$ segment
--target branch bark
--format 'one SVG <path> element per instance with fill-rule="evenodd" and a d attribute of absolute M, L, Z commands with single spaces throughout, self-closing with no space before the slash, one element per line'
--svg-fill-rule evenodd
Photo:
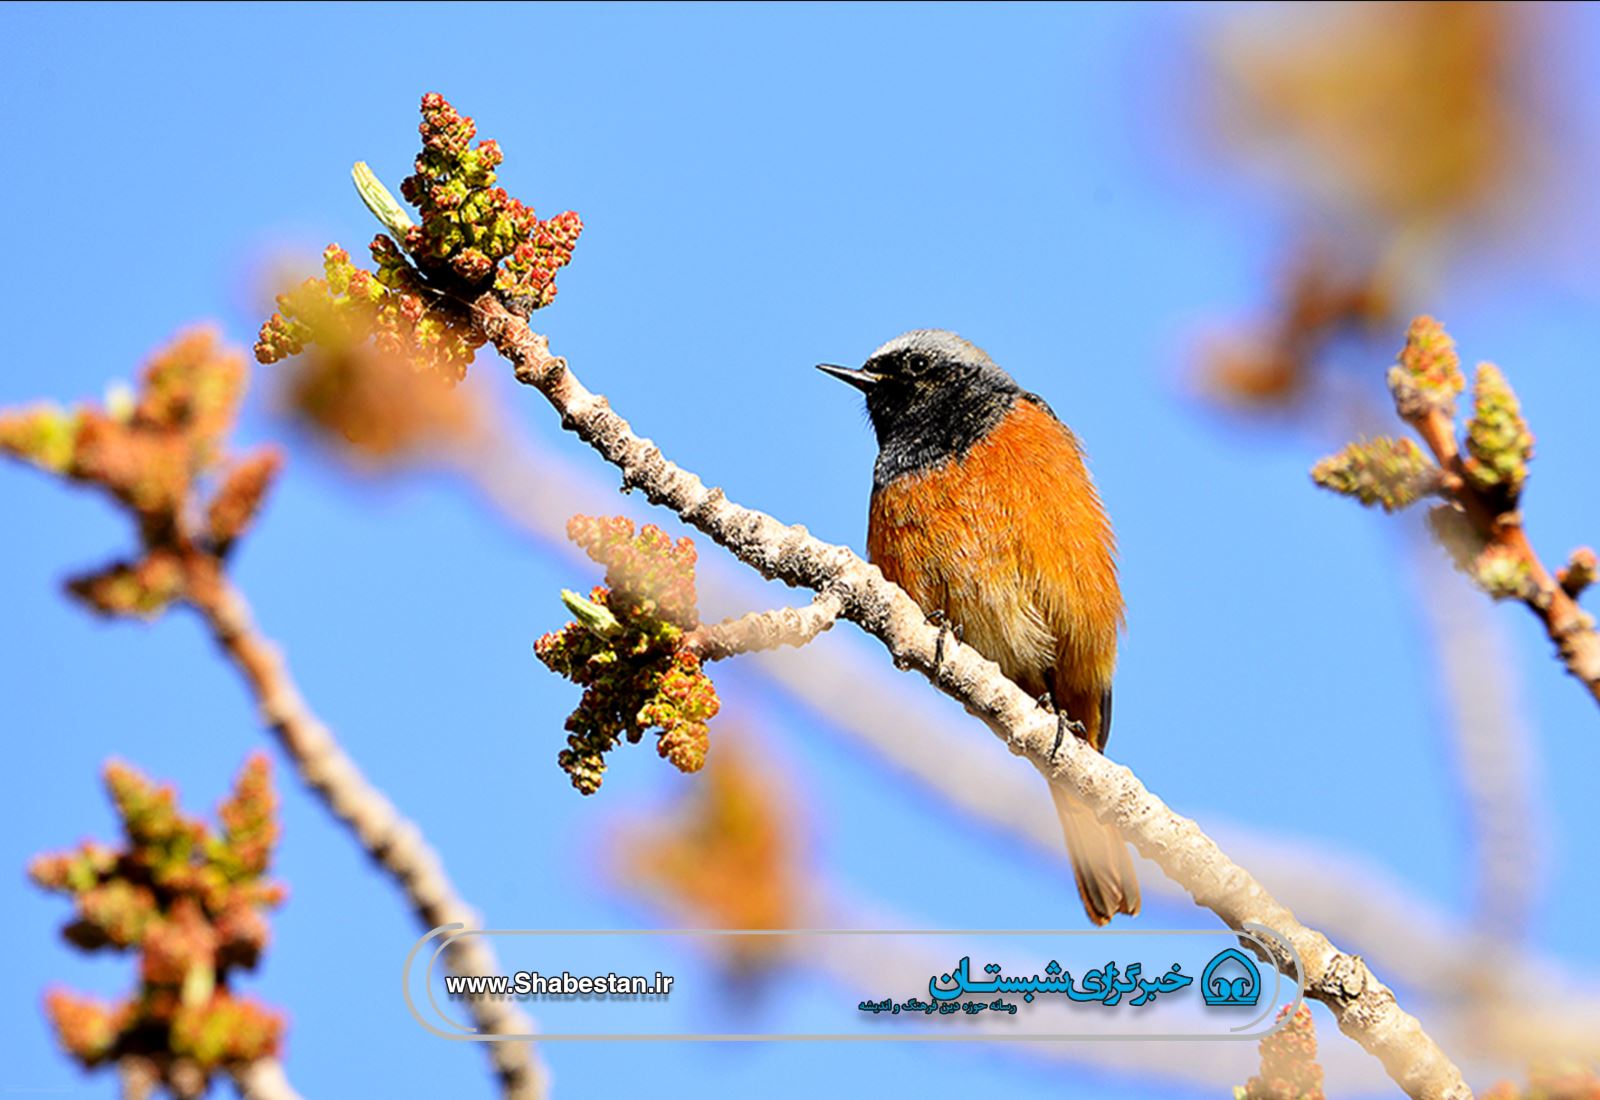
<path fill-rule="evenodd" d="M 478 916 L 454 888 L 437 853 L 429 846 L 418 827 L 402 815 L 382 792 L 371 783 L 303 699 L 279 650 L 262 635 L 243 596 L 218 568 L 192 570 L 186 597 L 205 621 L 221 650 L 242 674 L 266 722 L 308 786 L 354 835 L 367 853 L 399 885 L 424 931 L 457 921 L 469 927 L 482 927 Z M 548 1093 L 545 1075 L 528 1042 L 483 1042 L 505 1100 L 541 1100 Z M 485 936 L 455 937 L 445 951 L 445 965 L 456 975 L 491 975 L 503 972 Z M 482 1032 L 528 1034 L 535 1030 L 531 1021 L 511 1002 L 472 998 L 466 1003 L 474 1024 Z"/>
<path fill-rule="evenodd" d="M 784 608 L 762 612 L 753 612 L 712 625 L 698 627 L 687 637 L 687 644 L 704 661 L 714 661 L 749 652 L 774 649 L 784 646 L 803 646 L 831 627 L 841 612 L 841 602 L 835 595 L 824 593 L 804 608 Z"/>
<path fill-rule="evenodd" d="M 1076 792 L 1103 821 L 1115 823 L 1136 847 L 1233 929 L 1255 921 L 1287 937 L 1302 957 L 1306 993 L 1328 1005 L 1343 1031 L 1375 1056 L 1409 1096 L 1431 1100 L 1465 1100 L 1472 1095 L 1459 1070 L 1359 958 L 1339 951 L 1323 935 L 1302 925 L 1246 871 L 1233 862 L 1192 821 L 1174 814 L 1131 773 L 1069 737 L 1057 763 L 1050 758 L 1057 723 L 989 661 L 956 639 L 944 639 L 942 664 L 934 665 L 941 634 L 911 598 L 847 548 L 823 543 L 799 526 L 785 526 L 768 514 L 738 506 L 668 459 L 577 380 L 564 361 L 549 354 L 547 342 L 489 293 L 473 302 L 473 317 L 487 338 L 512 365 L 518 382 L 536 387 L 560 414 L 562 423 L 622 471 L 624 486 L 641 489 L 652 503 L 665 506 L 763 575 L 837 597 L 843 615 L 879 639 L 890 651 L 898 667 L 914 669 L 985 722 L 1016 754 L 1023 755 L 1048 779 Z"/>

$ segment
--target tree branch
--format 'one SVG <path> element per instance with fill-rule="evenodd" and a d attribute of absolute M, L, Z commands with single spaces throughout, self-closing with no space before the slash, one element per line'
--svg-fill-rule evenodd
<path fill-rule="evenodd" d="M 655 445 L 637 436 L 606 401 L 583 387 L 563 361 L 549 354 L 547 342 L 488 293 L 472 303 L 475 323 L 513 367 L 518 381 L 539 389 L 561 415 L 563 424 L 622 470 L 624 486 L 638 488 L 766 576 L 837 597 L 843 615 L 885 643 L 899 666 L 916 670 L 982 720 L 1050 780 L 1078 793 L 1101 820 L 1116 824 L 1134 845 L 1233 929 L 1256 921 L 1287 937 L 1303 959 L 1305 992 L 1329 1006 L 1343 1030 L 1377 1058 L 1409 1096 L 1431 1100 L 1464 1100 L 1472 1095 L 1460 1071 L 1358 957 L 1339 952 L 1323 935 L 1303 926 L 1192 822 L 1173 813 L 1130 772 L 1069 737 L 1056 764 L 1050 758 L 1057 722 L 977 651 L 954 639 L 945 639 L 943 664 L 933 664 L 941 633 L 907 594 L 846 548 L 815 540 L 802 526 L 786 527 L 769 515 L 733 504 L 723 493 L 667 460 Z"/>
<path fill-rule="evenodd" d="M 219 569 L 194 569 L 186 597 L 207 624 L 221 649 L 244 677 L 267 723 L 307 784 L 341 822 L 349 827 L 365 850 L 400 886 L 424 931 L 457 921 L 472 929 L 482 923 L 450 881 L 440 859 L 421 834 L 367 778 L 303 700 L 278 649 L 260 633 L 245 599 Z M 545 1075 L 528 1042 L 484 1042 L 505 1100 L 541 1100 L 547 1093 Z M 445 949 L 445 964 L 456 975 L 491 975 L 503 972 L 486 937 L 467 936 L 454 938 Z M 490 999 L 469 999 L 467 1005 L 475 1027 L 486 1033 L 530 1034 L 534 1025 L 514 1004 Z"/>
<path fill-rule="evenodd" d="M 702 625 L 688 635 L 685 643 L 704 661 L 714 661 L 749 652 L 774 649 L 784 646 L 802 647 L 831 627 L 841 611 L 841 602 L 835 595 L 819 594 L 808 607 L 753 612 L 712 625 Z"/>
<path fill-rule="evenodd" d="M 1213 820 L 1211 832 L 1284 903 L 1331 938 L 1362 946 L 1376 969 L 1404 986 L 1427 992 L 1433 1033 L 1517 1065 L 1570 1056 L 1585 1047 L 1563 1047 L 1563 1039 L 1586 1028 L 1600 1036 L 1600 1001 L 1594 991 L 1571 983 L 1550 961 L 1502 944 L 1487 954 L 1483 931 L 1492 926 L 1465 927 L 1376 866 L 1322 845 L 1283 841 Z M 850 646 L 809 647 L 796 651 L 750 653 L 751 671 L 815 711 L 836 730 L 979 825 L 999 830 L 1045 855 L 1060 860 L 1060 823 L 1029 777 L 991 755 L 965 725 L 907 681 Z M 483 437 L 439 454 L 508 521 L 566 560 L 587 566 L 590 560 L 566 537 L 566 521 L 612 489 L 498 415 L 493 393 L 485 398 Z M 1460 668 L 1453 644 L 1443 661 L 1445 679 L 1473 692 L 1472 703 L 1455 707 L 1474 728 L 1458 751 L 1481 851 L 1480 895 L 1498 888 L 1490 883 L 1527 882 L 1532 871 L 1507 867 L 1505 857 L 1531 848 L 1526 823 L 1514 827 L 1515 786 L 1526 766 L 1516 736 L 1478 745 L 1493 730 L 1518 728 L 1503 667 L 1492 678 Z M 762 602 L 763 587 L 720 558 L 702 556 L 696 570 L 702 606 L 733 608 Z M 1540 987 L 1563 990 L 1555 999 L 1533 1004 L 1518 985 L 1492 976 L 1538 972 Z M 1140 872 L 1147 899 L 1189 897 L 1168 878 Z M 1456 613 L 1474 614 L 1479 604 L 1460 599 Z M 1434 600 L 1424 583 L 1423 603 L 1432 618 Z M 1434 576 L 1417 561 L 1418 584 Z M 1480 646 L 1484 622 L 1468 630 Z M 919 731 L 915 740 L 903 736 L 908 726 Z"/>
<path fill-rule="evenodd" d="M 1474 485 L 1456 442 L 1454 422 L 1449 413 L 1435 404 L 1411 400 L 1401 394 L 1396 401 L 1400 414 L 1421 437 L 1445 474 L 1441 495 L 1458 506 L 1475 533 L 1489 549 L 1499 550 L 1522 568 L 1525 581 L 1516 597 L 1539 619 L 1569 673 L 1579 680 L 1600 704 L 1600 637 L 1593 618 L 1581 610 L 1573 594 L 1550 573 L 1530 544 L 1514 494 L 1497 496 Z"/>

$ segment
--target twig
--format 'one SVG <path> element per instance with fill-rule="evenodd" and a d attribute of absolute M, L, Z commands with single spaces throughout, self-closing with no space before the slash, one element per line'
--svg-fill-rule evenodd
<path fill-rule="evenodd" d="M 1486 547 L 1503 552 L 1524 568 L 1527 582 L 1518 598 L 1540 621 L 1569 673 L 1582 682 L 1596 701 L 1600 704 L 1600 637 L 1593 618 L 1584 613 L 1570 593 L 1551 574 L 1532 547 L 1514 498 L 1496 498 L 1474 486 L 1456 442 L 1454 422 L 1449 413 L 1434 404 L 1411 401 L 1397 394 L 1397 404 L 1401 414 L 1424 441 L 1445 474 L 1441 495 L 1458 506 Z"/>
<path fill-rule="evenodd" d="M 1291 942 L 1305 964 L 1305 992 L 1329 1006 L 1343 1030 L 1377 1058 L 1409 1096 L 1431 1100 L 1464 1100 L 1472 1095 L 1459 1070 L 1358 957 L 1339 952 L 1324 936 L 1302 925 L 1245 870 L 1232 862 L 1194 823 L 1173 813 L 1130 772 L 1069 738 L 1054 763 L 1050 758 L 1057 723 L 991 663 L 959 640 L 945 639 L 943 665 L 933 664 L 940 634 L 910 597 L 846 548 L 827 544 L 764 513 L 740 507 L 670 461 L 577 380 L 564 361 L 549 355 L 547 343 L 489 293 L 473 302 L 474 321 L 514 369 L 517 380 L 540 390 L 561 416 L 561 422 L 622 471 L 624 485 L 643 490 L 650 502 L 665 506 L 765 576 L 838 597 L 843 615 L 883 641 L 899 667 L 914 669 L 981 719 L 1048 778 L 1078 794 L 1102 821 L 1114 823 L 1135 846 L 1233 929 L 1252 921 L 1272 928 Z"/>
<path fill-rule="evenodd" d="M 278 649 L 259 632 L 245 599 L 219 570 L 195 570 L 186 597 L 204 619 L 221 649 L 244 676 L 264 719 L 298 769 L 303 780 L 358 839 L 364 849 L 401 887 L 423 930 L 457 922 L 478 928 L 480 919 L 456 891 L 438 857 L 415 824 L 405 818 L 367 778 L 303 700 Z M 505 1100 L 541 1100 L 547 1091 L 544 1073 L 528 1042 L 484 1042 Z M 455 937 L 445 949 L 445 964 L 456 975 L 491 975 L 503 972 L 485 936 Z M 484 1033 L 530 1034 L 534 1025 L 514 1004 L 490 999 L 470 999 L 468 1005 L 475 1026 Z"/>
<path fill-rule="evenodd" d="M 280 1062 L 275 1059 L 260 1059 L 236 1070 L 231 1075 L 242 1100 L 301 1100 L 300 1095 L 290 1083 Z"/>
<path fill-rule="evenodd" d="M 712 625 L 700 626 L 687 637 L 687 644 L 704 661 L 713 661 L 748 652 L 774 649 L 785 646 L 801 647 L 832 627 L 841 610 L 841 602 L 834 594 L 819 594 L 809 606 L 802 608 L 785 608 L 763 612 L 753 612 Z"/>

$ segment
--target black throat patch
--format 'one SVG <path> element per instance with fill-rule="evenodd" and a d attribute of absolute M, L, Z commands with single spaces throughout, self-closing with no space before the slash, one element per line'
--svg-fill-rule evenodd
<path fill-rule="evenodd" d="M 963 456 L 989 433 L 1011 410 L 1024 392 L 1007 377 L 975 372 L 971 378 L 946 379 L 936 386 L 914 384 L 882 383 L 868 395 L 867 407 L 881 448 L 874 467 L 874 490 L 883 487 L 900 477 L 924 471 Z"/>

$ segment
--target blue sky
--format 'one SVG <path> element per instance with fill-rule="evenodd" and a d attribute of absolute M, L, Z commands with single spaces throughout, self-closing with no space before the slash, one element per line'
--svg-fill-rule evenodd
<path fill-rule="evenodd" d="M 1182 397 L 1197 325 L 1261 309 L 1294 218 L 1270 188 L 1187 156 L 1189 115 L 1166 106 L 1184 55 L 1218 10 L 1157 7 L 261 7 L 9 5 L 0 11 L 0 144 L 12 185 L 0 298 L 9 345 L 0 374 L 0 404 L 95 396 L 185 323 L 213 317 L 241 345 L 254 338 L 253 277 L 268 256 L 369 240 L 374 227 L 347 182 L 356 158 L 397 184 L 413 156 L 418 96 L 442 91 L 508 154 L 501 181 L 546 214 L 576 208 L 587 227 L 556 304 L 536 319 L 583 377 L 685 467 L 820 537 L 862 548 L 873 441 L 852 395 L 810 369 L 818 361 L 852 362 L 909 327 L 955 328 L 1046 397 L 1083 438 L 1119 534 L 1130 619 L 1118 683 L 1115 753 L 1181 813 L 1335 847 L 1376 862 L 1448 913 L 1467 912 L 1471 873 L 1441 704 L 1401 563 L 1398 523 L 1313 491 L 1304 471 L 1337 440 L 1303 432 L 1242 432 Z M 639 749 L 623 752 L 599 797 L 581 800 L 552 762 L 575 693 L 531 659 L 530 641 L 562 620 L 556 592 L 593 581 L 523 540 L 445 476 L 361 482 L 299 448 L 235 571 L 267 631 L 284 644 L 307 696 L 370 774 L 441 849 L 461 890 L 500 927 L 627 927 L 657 919 L 595 874 L 590 836 L 689 783 Z M 39 990 L 54 982 L 111 993 L 132 979 L 129 964 L 72 954 L 55 935 L 67 908 L 23 879 L 27 857 L 111 830 L 97 770 L 112 753 L 179 784 L 190 807 L 212 806 L 249 749 L 265 744 L 248 698 L 187 614 L 146 627 L 93 621 L 60 597 L 59 578 L 125 550 L 131 534 L 108 506 L 27 471 L 0 469 L 0 688 L 10 749 L 0 827 L 5 942 L 0 1089 L 110 1096 L 111 1080 L 83 1077 L 54 1049 L 39 1014 Z M 288 1070 L 306 1095 L 487 1096 L 479 1055 L 421 1035 L 390 990 L 416 931 L 394 894 L 280 765 L 286 831 L 278 872 L 293 888 L 255 992 L 291 1010 Z M 718 678 L 728 709 L 757 719 L 806 811 L 815 864 L 828 879 L 923 926 L 1055 927 L 1078 912 L 1068 875 L 916 793 L 736 666 Z M 1541 447 L 1525 508 L 1536 545 L 1550 560 L 1600 536 L 1593 452 L 1600 295 L 1566 256 L 1593 255 L 1594 226 L 1574 213 L 1555 242 L 1461 259 L 1423 305 L 1448 323 L 1467 357 L 1499 361 L 1521 394 Z M 1151 1083 L 937 1047 L 576 1045 L 546 1050 L 562 1095 L 616 1095 L 635 1088 L 812 1096 L 820 1083 L 919 1090 L 1003 1087 L 1016 1095 L 1191 1095 Z M 1524 611 L 1492 609 L 1508 640 L 1532 732 L 1550 849 L 1531 943 L 1579 974 L 1600 972 L 1592 925 L 1600 884 L 1589 840 L 1600 831 L 1600 721 Z M 502 389 L 511 416 L 575 462 L 592 462 L 534 395 Z M 1573 14 L 1564 50 L 1594 66 L 1600 22 L 1591 7 Z M 1569 88 L 1568 121 L 1592 137 L 1598 84 L 1592 75 Z M 243 439 L 282 438 L 257 387 Z M 1160 927 L 1209 927 L 1208 913 L 1156 909 Z M 818 642 L 885 662 L 844 627 Z M 1320 1014 L 1323 1042 L 1345 1042 Z M 1336 799 L 1327 776 L 1353 777 Z"/>

